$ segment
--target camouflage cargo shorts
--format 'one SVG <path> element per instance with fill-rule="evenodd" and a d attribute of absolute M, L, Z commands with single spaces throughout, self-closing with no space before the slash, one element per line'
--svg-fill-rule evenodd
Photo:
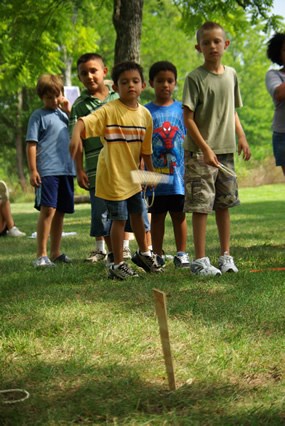
<path fill-rule="evenodd" d="M 214 167 L 206 165 L 203 160 L 203 154 L 199 153 L 192 153 L 185 151 L 185 195 L 184 212 L 209 213 L 217 209 L 223 209 L 233 207 L 239 205 L 237 178 L 229 175 Z M 234 171 L 234 154 L 218 154 L 217 157 L 220 163 Z"/>

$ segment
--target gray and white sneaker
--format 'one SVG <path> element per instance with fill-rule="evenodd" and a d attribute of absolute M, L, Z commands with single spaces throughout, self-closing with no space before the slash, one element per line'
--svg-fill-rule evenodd
<path fill-rule="evenodd" d="M 225 253 L 224 255 L 219 257 L 218 266 L 219 264 L 219 269 L 220 269 L 222 273 L 232 272 L 236 273 L 238 272 L 238 268 L 236 266 L 234 262 L 233 257 Z"/>
<path fill-rule="evenodd" d="M 184 254 L 179 254 L 175 255 L 173 261 L 176 268 L 189 268 L 190 266 L 190 262 L 188 253 L 182 253 Z"/>
<path fill-rule="evenodd" d="M 33 261 L 33 266 L 36 268 L 44 268 L 53 267 L 57 266 L 47 257 L 49 256 L 42 256 Z"/>
<path fill-rule="evenodd" d="M 109 268 L 109 273 L 108 278 L 113 279 L 125 280 L 129 278 L 135 278 L 140 276 L 131 268 L 124 262 L 120 264 L 118 268 L 116 268 L 115 269 L 114 264 L 111 264 Z"/>
<path fill-rule="evenodd" d="M 142 254 L 138 249 L 135 254 L 132 257 L 132 261 L 138 266 L 142 268 L 147 272 L 153 272 L 157 273 L 158 272 L 162 272 L 162 266 L 158 263 L 157 259 L 157 255 L 151 252 L 151 256 L 147 256 Z"/>
<path fill-rule="evenodd" d="M 197 259 L 192 262 L 190 266 L 191 272 L 196 275 L 207 276 L 216 276 L 221 275 L 221 271 L 215 267 L 211 265 L 210 261 L 208 257 L 202 257 L 204 258 Z"/>
<path fill-rule="evenodd" d="M 107 257 L 107 253 L 99 250 L 95 250 L 94 252 L 93 250 L 85 260 L 89 262 L 95 263 L 97 262 L 104 261 Z"/>

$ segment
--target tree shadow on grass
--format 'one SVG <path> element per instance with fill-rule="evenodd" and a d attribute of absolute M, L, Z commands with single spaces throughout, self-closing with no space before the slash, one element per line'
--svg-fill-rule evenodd
<path fill-rule="evenodd" d="M 63 363 L 51 364 L 39 362 L 17 378 L 17 386 L 13 383 L 2 383 L 2 389 L 13 388 L 17 387 L 26 389 L 30 394 L 30 398 L 24 402 L 18 404 L 8 405 L 1 404 L 0 424 L 4 426 L 12 425 L 73 424 L 109 424 L 190 425 L 194 424 L 209 425 L 256 425 L 263 424 L 278 425 L 283 424 L 284 414 L 278 411 L 278 406 L 272 405 L 270 409 L 264 407 L 257 399 L 250 399 L 252 392 L 251 388 L 221 381 L 194 382 L 190 385 L 179 386 L 175 392 L 170 392 L 159 383 L 149 383 L 142 381 L 134 367 L 115 364 L 104 367 L 93 365 L 84 367 L 73 361 Z M 255 397 L 264 396 L 266 391 L 262 389 L 255 391 Z M 237 402 L 241 408 L 236 407 Z"/>

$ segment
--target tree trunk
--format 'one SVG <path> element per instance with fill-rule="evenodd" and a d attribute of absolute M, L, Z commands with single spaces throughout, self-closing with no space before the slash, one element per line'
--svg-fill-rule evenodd
<path fill-rule="evenodd" d="M 140 46 L 142 22 L 143 0 L 114 0 L 113 21 L 117 36 L 115 46 L 115 64 L 120 62 L 129 60 L 139 62 L 140 60 Z"/>
<path fill-rule="evenodd" d="M 23 93 L 21 89 L 18 93 L 17 111 L 16 122 L 16 163 L 17 171 L 19 182 L 23 191 L 26 192 L 27 186 L 26 180 L 24 172 L 24 167 L 23 162 L 24 164 L 23 145 L 23 132 L 22 123 L 21 116 L 22 118 L 23 100 Z"/>

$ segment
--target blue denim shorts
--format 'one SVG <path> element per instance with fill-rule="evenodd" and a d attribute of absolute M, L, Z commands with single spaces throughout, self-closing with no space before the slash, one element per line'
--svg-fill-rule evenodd
<path fill-rule="evenodd" d="M 285 133 L 283 133 L 273 132 L 272 140 L 274 157 L 275 157 L 276 166 L 285 166 Z"/>
<path fill-rule="evenodd" d="M 74 213 L 74 177 L 65 175 L 61 175 L 59 176 L 45 176 L 41 178 L 42 183 L 35 191 L 35 209 L 40 210 L 41 206 L 54 208 L 60 212 L 65 213 Z"/>
<path fill-rule="evenodd" d="M 105 200 L 95 196 L 95 188 L 91 188 L 89 192 L 90 192 L 91 212 L 91 217 L 90 236 L 93 237 L 107 236 L 110 234 L 111 222 L 108 216 L 107 206 Z"/>
<path fill-rule="evenodd" d="M 140 192 L 125 200 L 115 201 L 105 200 L 107 207 L 110 220 L 120 220 L 125 221 L 128 219 L 128 215 L 135 214 L 142 214 L 144 209 L 142 196 Z"/>

